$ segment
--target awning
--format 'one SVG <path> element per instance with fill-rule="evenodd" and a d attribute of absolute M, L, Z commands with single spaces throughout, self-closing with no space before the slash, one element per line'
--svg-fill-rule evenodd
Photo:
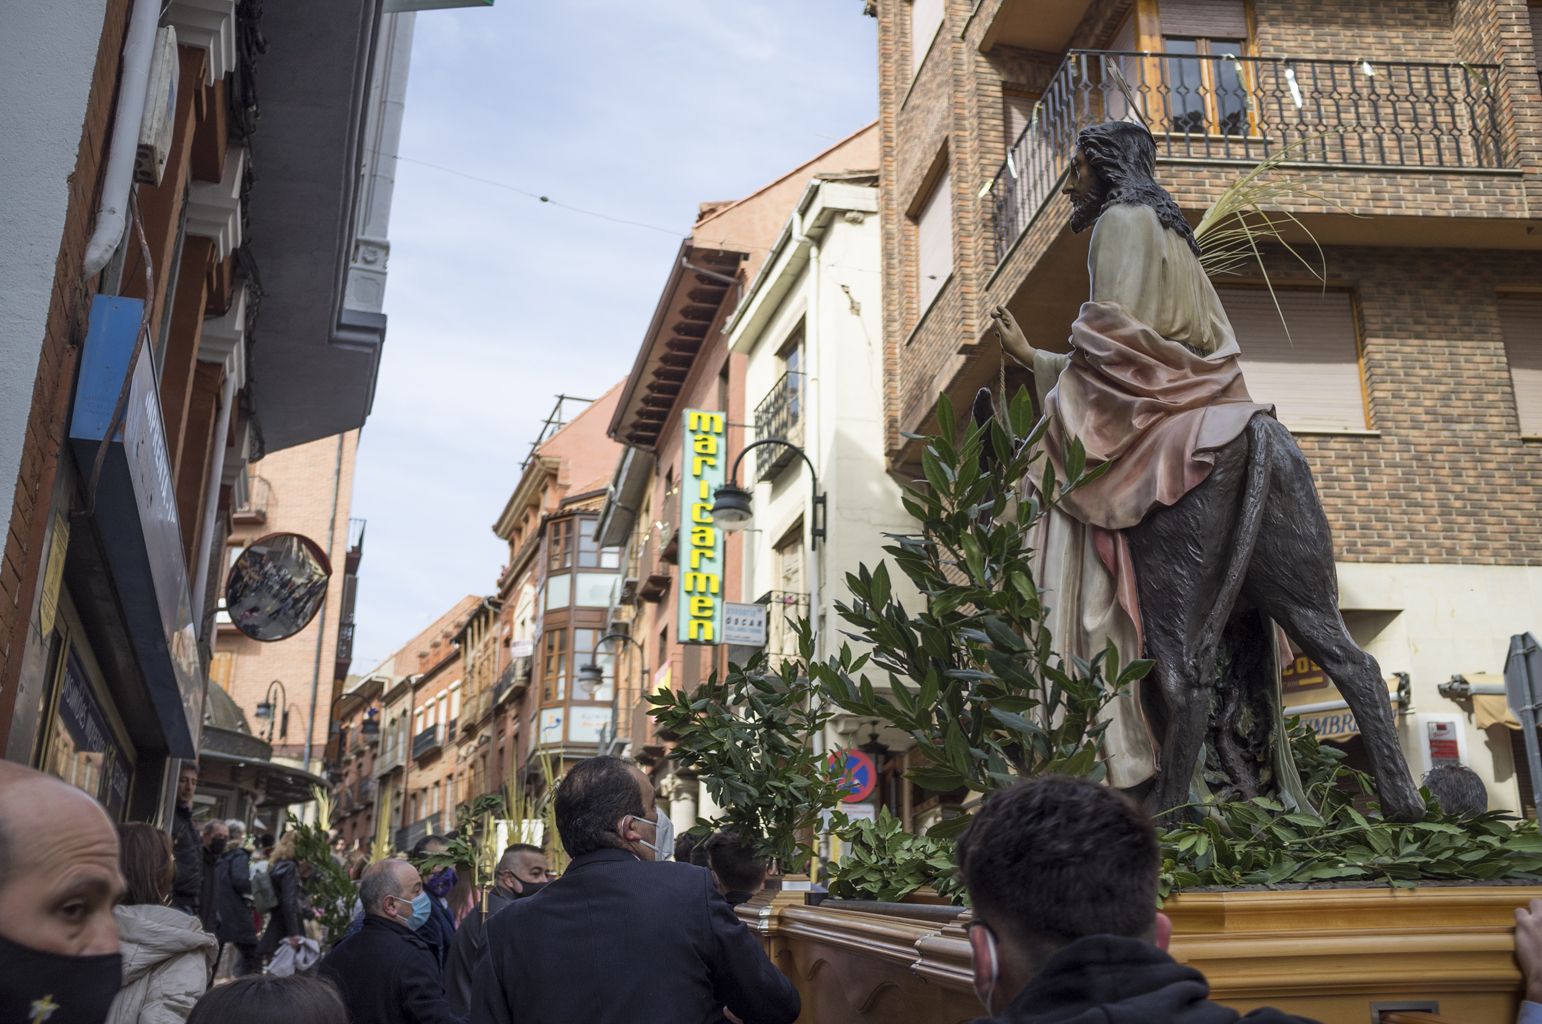
<path fill-rule="evenodd" d="M 1297 700 L 1293 705 L 1288 698 L 1284 709 L 1287 717 L 1299 717 L 1302 724 L 1313 730 L 1319 740 L 1341 741 L 1360 734 L 1360 727 L 1344 698 L 1324 699 L 1308 702 L 1302 699 L 1339 693 L 1331 685 L 1318 694 L 1303 693 L 1291 694 Z M 1409 698 L 1397 676 L 1385 679 L 1390 703 L 1395 714 L 1405 706 Z"/>
<path fill-rule="evenodd" d="M 272 761 L 245 758 L 239 755 L 205 749 L 199 753 L 200 762 L 222 762 L 243 770 L 245 783 L 243 787 L 261 794 L 258 807 L 282 807 L 309 802 L 314 798 L 313 788 L 318 787 L 327 792 L 331 789 L 324 779 L 300 768 Z"/>

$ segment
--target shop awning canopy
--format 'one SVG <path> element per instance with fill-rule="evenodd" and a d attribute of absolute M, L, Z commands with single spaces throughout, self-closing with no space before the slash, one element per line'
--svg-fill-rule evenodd
<path fill-rule="evenodd" d="M 1315 732 L 1319 740 L 1341 741 L 1360 735 L 1360 727 L 1338 690 L 1330 684 L 1317 692 L 1306 691 L 1290 694 L 1285 701 L 1285 712 L 1288 717 L 1299 716 L 1301 722 Z M 1395 713 L 1406 705 L 1408 697 L 1399 678 L 1394 676 L 1385 680 L 1389 699 Z"/>

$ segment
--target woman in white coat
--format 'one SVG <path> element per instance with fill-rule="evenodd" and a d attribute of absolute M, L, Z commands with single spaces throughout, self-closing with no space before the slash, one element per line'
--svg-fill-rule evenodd
<path fill-rule="evenodd" d="M 198 918 L 166 906 L 174 873 L 170 835 L 145 823 L 120 825 L 120 866 L 126 885 L 124 903 L 113 910 L 119 931 L 123 969 L 123 986 L 112 1005 L 106 1024 L 183 1024 L 198 998 L 207 990 L 218 948 L 214 937 L 203 930 Z"/>

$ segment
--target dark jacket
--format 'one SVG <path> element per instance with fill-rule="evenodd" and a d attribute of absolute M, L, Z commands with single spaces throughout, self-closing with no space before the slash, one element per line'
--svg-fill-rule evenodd
<path fill-rule="evenodd" d="M 191 809 L 179 805 L 175 809 L 172 826 L 173 849 L 175 868 L 171 905 L 194 915 L 198 914 L 203 881 L 203 863 L 202 844 L 198 831 L 192 821 Z"/>
<path fill-rule="evenodd" d="M 445 964 L 444 985 L 452 1012 L 463 1016 L 469 1012 L 474 971 L 486 948 L 486 926 L 489 919 L 518 898 L 514 895 L 494 887 L 488 892 L 485 915 L 480 900 L 462 920 L 456 932 Z"/>
<path fill-rule="evenodd" d="M 273 863 L 270 869 L 270 879 L 274 888 L 277 904 L 271 914 L 260 945 L 260 951 L 266 954 L 273 952 L 281 942 L 291 936 L 304 935 L 304 902 L 299 879 L 298 865 L 292 860 L 281 860 Z"/>
<path fill-rule="evenodd" d="M 204 931 L 214 935 L 216 930 L 218 911 L 216 899 L 217 868 L 221 854 L 216 854 L 205 847 L 201 847 L 201 880 L 198 915 Z"/>
<path fill-rule="evenodd" d="M 430 896 L 431 909 L 429 918 L 417 933 L 429 946 L 435 958 L 437 969 L 443 973 L 456 932 L 456 925 L 453 914 L 439 898 Z"/>
<path fill-rule="evenodd" d="M 790 1024 L 800 1015 L 800 997 L 790 982 L 771 964 L 760 943 L 714 889 L 709 871 L 686 864 L 643 862 L 624 850 L 606 849 L 575 858 L 565 874 L 534 897 L 513 902 L 487 922 L 487 953 L 476 968 L 470 1019 L 474 1024 L 637 1024 L 642 1021 L 676 1024 L 706 1024 L 718 1021 L 725 1006 L 746 1024 Z"/>
<path fill-rule="evenodd" d="M 459 1024 L 459 1019 L 451 1015 L 429 947 L 418 935 L 401 924 L 376 916 L 369 916 L 357 934 L 343 940 L 319 964 L 318 971 L 338 986 L 353 1024 Z"/>
<path fill-rule="evenodd" d="M 736 907 L 753 899 L 756 894 L 755 892 L 740 890 L 731 890 L 724 893 L 725 900 L 732 907 Z"/>
<path fill-rule="evenodd" d="M 238 944 L 255 943 L 257 938 L 251 906 L 252 885 L 251 881 L 249 853 L 240 847 L 224 852 L 216 866 L 215 903 L 217 914 L 215 933 L 219 941 Z"/>
<path fill-rule="evenodd" d="M 1140 940 L 1107 935 L 1085 937 L 1059 950 L 1001 1015 L 975 1024 L 1231 1024 L 1240 1020 L 1253 1024 L 1316 1024 L 1308 1020 L 1265 1007 L 1244 1015 L 1208 1000 L 1208 983 L 1199 971 L 1176 963 L 1167 954 Z"/>

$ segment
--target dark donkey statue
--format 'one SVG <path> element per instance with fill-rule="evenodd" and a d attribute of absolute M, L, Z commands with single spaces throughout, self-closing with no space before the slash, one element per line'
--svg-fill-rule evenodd
<path fill-rule="evenodd" d="M 1124 532 L 1134 567 L 1146 656 L 1154 661 L 1153 674 L 1142 683 L 1141 698 L 1159 748 L 1159 770 L 1146 796 L 1152 811 L 1162 814 L 1187 805 L 1219 778 L 1231 797 L 1249 798 L 1273 789 L 1290 805 L 1305 801 L 1282 731 L 1275 623 L 1333 680 L 1359 724 L 1385 815 L 1415 821 L 1425 813 L 1398 743 L 1385 684 L 1377 662 L 1353 641 L 1340 612 L 1330 530 L 1305 457 L 1289 431 L 1267 411 L 1258 411 L 1224 445 L 1210 449 L 1213 469 L 1171 504 L 1156 504 Z M 1141 126 L 1113 121 L 1081 131 L 1069 178 L 1073 229 L 1089 227 L 1117 203 L 1150 206 L 1162 228 L 1148 239 L 1093 235 L 1093 298 L 1077 325 L 1124 312 L 1143 324 L 1135 311 L 1109 303 L 1145 304 L 1137 293 L 1109 298 L 1097 280 L 1111 250 L 1125 265 L 1101 273 L 1130 280 L 1129 262 L 1161 261 L 1165 283 L 1186 272 L 1203 278 L 1192 233 L 1173 200 L 1153 179 L 1154 143 Z M 1074 331 L 1071 358 L 1035 353 L 1010 315 L 1000 307 L 992 316 L 1004 346 L 1013 357 L 1039 373 L 1060 372 L 1056 389 L 1066 391 L 1066 373 L 1106 378 L 1116 363 L 1137 361 L 1117 342 L 1096 352 L 1082 349 L 1089 335 Z M 977 421 L 993 414 L 990 391 L 981 391 L 973 411 Z M 1226 363 L 1228 353 L 1215 348 L 1203 370 Z M 1045 403 L 1052 420 L 1068 397 L 1062 393 Z M 1205 352 L 1164 336 L 1160 343 Z M 1220 308 L 1207 279 L 1199 287 Z M 1172 366 L 1195 366 L 1179 358 Z"/>

